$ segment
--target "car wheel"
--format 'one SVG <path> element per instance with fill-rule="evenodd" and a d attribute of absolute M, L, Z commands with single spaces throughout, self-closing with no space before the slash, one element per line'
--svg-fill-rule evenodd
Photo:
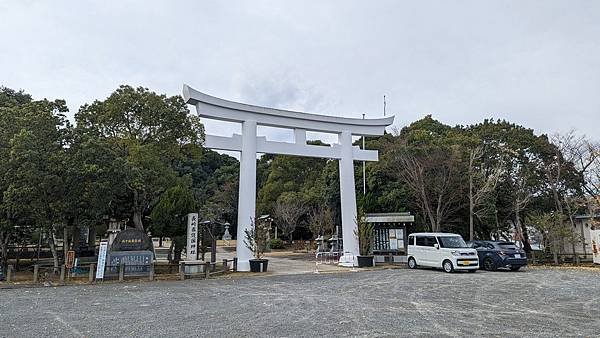
<path fill-rule="evenodd" d="M 520 266 L 516 267 L 510 267 L 510 270 L 513 271 L 518 271 L 520 268 Z"/>
<path fill-rule="evenodd" d="M 408 261 L 408 265 L 410 269 L 415 269 L 417 268 L 417 264 L 415 259 L 412 257 L 410 257 Z"/>
<path fill-rule="evenodd" d="M 451 261 L 449 260 L 445 260 L 443 263 L 443 268 L 445 272 L 450 273 L 454 271 L 454 269 Z"/>
<path fill-rule="evenodd" d="M 497 269 L 496 265 L 492 259 L 488 257 L 489 258 L 484 259 L 483 265 L 485 270 L 488 271 L 494 271 Z"/>

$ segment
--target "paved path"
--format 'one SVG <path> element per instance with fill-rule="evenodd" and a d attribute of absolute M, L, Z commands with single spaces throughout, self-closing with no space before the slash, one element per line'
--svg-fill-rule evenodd
<path fill-rule="evenodd" d="M 315 271 L 324 272 L 342 272 L 349 271 L 350 269 L 338 266 L 333 258 L 331 260 L 327 260 L 329 264 L 324 264 L 325 259 L 318 260 L 323 264 L 315 264 L 315 253 L 291 252 L 275 251 L 266 254 L 266 258 L 269 259 L 268 268 L 268 275 L 282 275 L 299 274 L 314 273 Z M 225 251 L 221 249 L 217 251 L 217 261 L 225 258 L 228 259 L 232 259 L 235 255 L 235 251 Z"/>
<path fill-rule="evenodd" d="M 403 269 L 340 273 L 244 277 L 237 275 L 227 279 L 195 280 L 28 289 L 0 290 L 0 337 L 23 337 L 62 336 L 66 337 L 139 336 L 173 337 L 178 336 L 341 336 L 468 336 L 505 337 L 524 336 L 533 337 L 597 336 L 600 331 L 600 317 L 598 310 L 600 302 L 599 273 L 595 271 L 555 270 L 532 269 L 516 273 L 506 272 L 466 274 L 462 273 L 447 274 L 440 271 Z"/>

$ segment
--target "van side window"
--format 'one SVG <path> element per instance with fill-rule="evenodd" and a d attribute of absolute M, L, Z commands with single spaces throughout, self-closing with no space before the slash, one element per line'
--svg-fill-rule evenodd
<path fill-rule="evenodd" d="M 425 242 L 425 238 L 427 237 L 419 236 L 415 236 L 416 238 L 416 245 L 419 246 L 426 246 Z"/>
<path fill-rule="evenodd" d="M 426 237 L 425 238 L 425 246 L 433 247 L 435 243 L 436 245 L 437 243 L 436 238 L 433 236 L 428 236 Z"/>
<path fill-rule="evenodd" d="M 408 245 L 415 245 L 414 240 L 414 236 L 409 236 L 408 239 Z"/>

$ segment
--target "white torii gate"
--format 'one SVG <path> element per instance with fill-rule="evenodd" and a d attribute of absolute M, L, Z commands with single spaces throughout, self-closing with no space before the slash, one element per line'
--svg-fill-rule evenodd
<path fill-rule="evenodd" d="M 195 90 L 184 84 L 182 93 L 186 103 L 194 105 L 200 117 L 224 121 L 242 123 L 242 134 L 229 137 L 206 135 L 205 146 L 212 149 L 236 151 L 241 151 L 240 168 L 237 235 L 238 237 L 236 251 L 238 259 L 238 271 L 249 271 L 249 260 L 253 255 L 241 239 L 246 229 L 251 228 L 251 219 L 255 218 L 256 196 L 256 153 L 266 153 L 338 159 L 339 163 L 342 229 L 344 251 L 358 256 L 358 240 L 354 233 L 357 226 L 355 220 L 357 213 L 353 161 L 378 161 L 378 154 L 377 150 L 364 150 L 352 146 L 352 135 L 365 136 L 383 135 L 386 126 L 393 124 L 394 116 L 377 119 L 360 119 L 318 115 L 243 104 L 214 97 Z M 267 141 L 265 137 L 257 137 L 257 125 L 293 129 L 295 143 Z M 331 146 L 306 145 L 306 131 L 333 133 L 338 134 L 338 143 Z"/>

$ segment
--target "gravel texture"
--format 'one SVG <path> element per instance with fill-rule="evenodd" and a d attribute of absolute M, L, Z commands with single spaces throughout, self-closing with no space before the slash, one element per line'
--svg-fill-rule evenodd
<path fill-rule="evenodd" d="M 223 279 L 148 282 L 26 289 L 0 289 L 0 337 L 35 337 L 52 336 L 75 337 L 110 337 L 241 336 L 487 336 L 509 337 L 516 336 L 598 336 L 600 332 L 600 316 L 598 310 L 600 303 L 600 273 L 596 271 L 533 269 L 517 272 L 444 273 L 440 271 L 396 269 L 375 271 L 252 277 L 237 275 Z"/>

